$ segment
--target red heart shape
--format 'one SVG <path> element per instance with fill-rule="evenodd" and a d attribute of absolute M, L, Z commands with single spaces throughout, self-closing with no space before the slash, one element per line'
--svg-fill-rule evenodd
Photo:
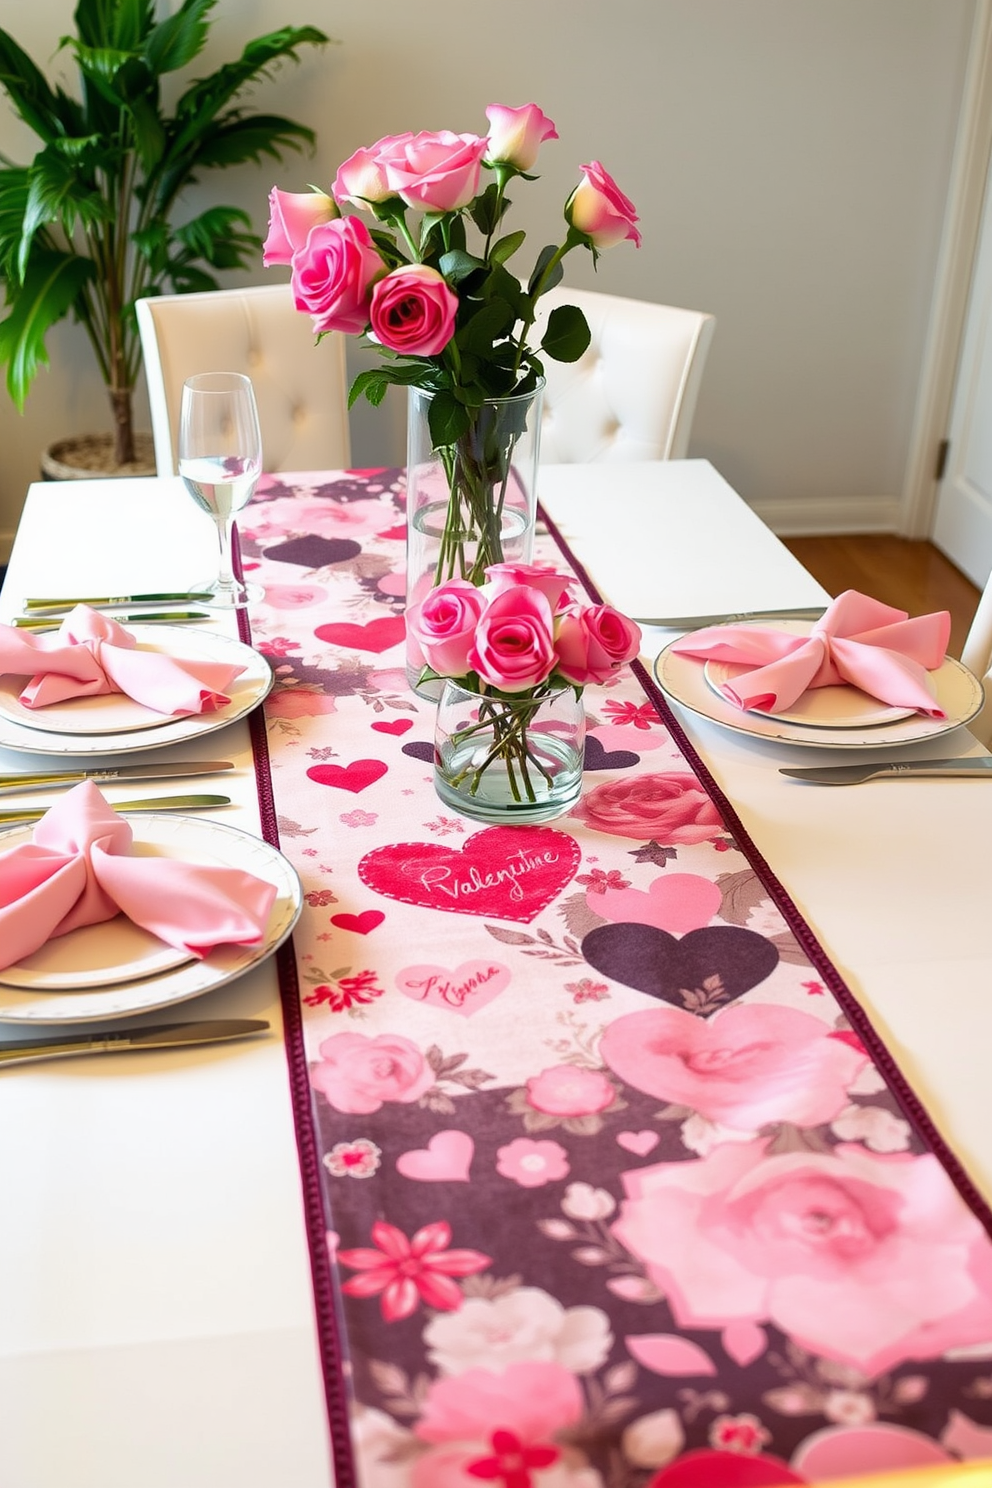
<path fill-rule="evenodd" d="M 513 920 L 529 924 L 574 877 L 582 855 L 576 839 L 556 829 L 520 826 L 488 828 L 468 838 L 461 847 L 429 843 L 399 843 L 372 850 L 358 864 L 358 874 L 367 887 L 390 898 L 443 911 Z"/>
<path fill-rule="evenodd" d="M 335 645 L 378 654 L 387 651 L 405 639 L 405 625 L 402 617 L 384 616 L 363 624 L 352 622 L 335 622 L 317 627 L 314 633 L 317 638 Z"/>
<path fill-rule="evenodd" d="M 330 922 L 337 927 L 363 935 L 368 934 L 384 921 L 385 917 L 383 912 L 376 910 L 367 910 L 358 914 L 342 913 L 332 916 Z"/>
<path fill-rule="evenodd" d="M 329 764 L 323 764 L 309 767 L 306 772 L 307 776 L 317 784 L 343 789 L 358 794 L 387 773 L 388 767 L 383 761 L 372 759 L 361 759 L 344 766 Z"/>
<path fill-rule="evenodd" d="M 399 737 L 413 727 L 413 720 L 409 718 L 402 718 L 390 721 L 379 721 L 371 723 L 371 728 L 375 731 Z"/>

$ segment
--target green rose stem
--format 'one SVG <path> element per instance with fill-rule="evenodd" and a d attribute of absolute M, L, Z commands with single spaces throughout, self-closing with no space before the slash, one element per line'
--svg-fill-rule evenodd
<path fill-rule="evenodd" d="M 476 796 L 485 771 L 497 760 L 501 760 L 506 768 L 508 785 L 514 800 L 520 803 L 523 799 L 514 766 L 518 768 L 527 801 L 533 803 L 537 798 L 528 767 L 531 763 L 551 787 L 554 778 L 530 747 L 527 731 L 542 702 L 552 689 L 546 688 L 513 698 L 501 697 L 497 699 L 480 696 L 479 720 L 452 734 L 452 744 L 456 748 L 476 734 L 493 730 L 493 742 L 482 762 L 477 765 L 474 759 L 450 781 L 456 790 L 471 773 L 470 795 Z"/>

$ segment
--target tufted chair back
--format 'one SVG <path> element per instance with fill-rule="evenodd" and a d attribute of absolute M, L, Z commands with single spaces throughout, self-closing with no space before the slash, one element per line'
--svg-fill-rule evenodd
<path fill-rule="evenodd" d="M 685 456 L 706 358 L 716 323 L 713 315 L 595 292 L 558 287 L 542 296 L 537 326 L 541 335 L 550 312 L 558 304 L 574 304 L 584 311 L 591 330 L 591 346 L 578 362 L 567 364 L 547 360 L 540 457 L 542 463 L 624 462 L 681 458 Z"/>
<path fill-rule="evenodd" d="M 136 307 L 151 409 L 157 471 L 163 477 L 177 471 L 177 444 L 182 386 L 187 377 L 203 371 L 235 371 L 251 377 L 258 407 L 266 471 L 316 470 L 346 467 L 350 462 L 344 336 L 327 335 L 316 348 L 310 318 L 295 309 L 289 283 L 163 296 L 138 300 Z"/>

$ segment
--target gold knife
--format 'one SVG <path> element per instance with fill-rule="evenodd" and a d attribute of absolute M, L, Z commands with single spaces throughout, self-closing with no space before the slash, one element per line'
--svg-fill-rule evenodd
<path fill-rule="evenodd" d="M 201 794 L 199 795 L 171 796 L 109 803 L 116 812 L 153 812 L 198 810 L 231 805 L 231 797 L 224 795 Z M 40 820 L 50 808 L 9 809 L 0 811 L 0 824 L 13 824 Z"/>
<path fill-rule="evenodd" d="M 205 602 L 213 597 L 208 591 L 189 591 L 185 592 L 166 592 L 117 596 L 28 598 L 23 602 L 27 610 L 41 610 L 70 609 L 79 603 L 95 608 L 125 606 L 136 604 L 189 603 Z"/>
<path fill-rule="evenodd" d="M 205 611 L 177 611 L 117 613 L 106 616 L 120 624 L 170 623 L 177 624 L 209 620 L 216 617 Z M 13 627 L 37 633 L 59 629 L 65 616 L 61 615 L 40 613 L 14 617 Z"/>
<path fill-rule="evenodd" d="M 0 773 L 0 795 L 26 791 L 44 791 L 66 787 L 88 780 L 100 785 L 120 783 L 131 780 L 156 780 L 170 778 L 192 778 L 224 772 L 235 768 L 234 761 L 211 761 L 178 762 L 119 766 L 90 769 L 73 769 L 33 772 Z"/>
<path fill-rule="evenodd" d="M 49 1037 L 0 1046 L 0 1067 L 91 1053 L 110 1053 L 185 1047 L 241 1038 L 269 1030 L 268 1021 L 255 1019 L 228 1019 L 169 1024 L 122 1031 L 102 1031 L 87 1035 L 72 1035 Z"/>

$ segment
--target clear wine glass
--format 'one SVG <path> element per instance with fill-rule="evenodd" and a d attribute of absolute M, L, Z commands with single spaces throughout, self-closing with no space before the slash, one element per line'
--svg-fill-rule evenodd
<path fill-rule="evenodd" d="M 212 596 L 206 603 L 211 607 L 239 609 L 260 596 L 261 590 L 236 578 L 233 568 L 232 540 L 235 515 L 250 501 L 262 469 L 261 435 L 251 379 L 238 373 L 211 372 L 194 375 L 183 383 L 179 437 L 179 473 L 195 503 L 215 522 L 219 545 L 219 563 L 216 578 L 200 587 Z"/>

